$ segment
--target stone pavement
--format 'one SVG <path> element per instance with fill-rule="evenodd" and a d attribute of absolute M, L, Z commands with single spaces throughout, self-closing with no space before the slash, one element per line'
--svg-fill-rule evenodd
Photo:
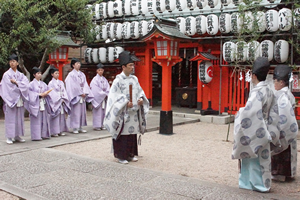
<path fill-rule="evenodd" d="M 69 133 L 65 136 L 37 142 L 30 141 L 29 135 L 29 121 L 25 121 L 26 129 L 26 143 L 21 143 L 10 145 L 6 145 L 3 133 L 0 143 L 0 189 L 8 192 L 23 199 L 34 200 L 52 199 L 55 200 L 68 199 L 72 200 L 112 199 L 168 199 L 172 200 L 187 199 L 205 199 L 209 200 L 222 199 L 283 199 L 287 200 L 292 198 L 275 195 L 271 193 L 266 194 L 254 192 L 203 181 L 183 176 L 173 175 L 145 169 L 141 169 L 130 165 L 122 165 L 117 163 L 94 159 L 81 156 L 49 148 L 54 146 L 96 139 L 104 137 L 109 137 L 108 131 L 93 131 L 91 125 L 91 115 L 89 112 L 88 117 L 88 133 L 84 134 L 71 134 Z M 157 130 L 159 119 L 157 115 L 149 115 L 147 128 Z M 193 122 L 193 119 L 174 117 L 174 123 L 180 124 Z M 3 119 L 0 123 L 1 130 L 5 131 Z"/>

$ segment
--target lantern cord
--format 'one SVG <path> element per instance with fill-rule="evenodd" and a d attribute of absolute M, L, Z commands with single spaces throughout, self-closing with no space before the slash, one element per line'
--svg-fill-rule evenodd
<path fill-rule="evenodd" d="M 181 72 L 182 64 L 180 61 L 179 66 L 179 71 L 178 84 L 179 88 L 181 85 Z"/>
<path fill-rule="evenodd" d="M 190 61 L 190 87 L 192 87 L 192 61 Z"/>
<path fill-rule="evenodd" d="M 234 89 L 232 93 L 231 103 L 230 116 L 229 114 L 230 118 L 228 126 L 228 130 L 226 140 L 226 142 L 229 142 L 229 140 L 228 140 L 230 128 L 231 120 L 233 105 L 233 101 L 235 93 L 236 85 L 236 67 L 235 67 L 233 72 L 234 74 L 234 87 L 233 87 Z"/>

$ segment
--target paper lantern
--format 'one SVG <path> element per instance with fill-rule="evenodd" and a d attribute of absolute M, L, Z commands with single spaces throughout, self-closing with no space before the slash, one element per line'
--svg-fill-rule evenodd
<path fill-rule="evenodd" d="M 237 6 L 244 1 L 242 0 L 232 0 L 232 3 L 236 6 Z"/>
<path fill-rule="evenodd" d="M 107 34 L 108 38 L 113 40 L 115 38 L 114 25 L 116 25 L 112 22 L 110 22 L 106 24 Z"/>
<path fill-rule="evenodd" d="M 294 10 L 294 26 L 296 27 L 300 27 L 300 8 L 298 8 Z"/>
<path fill-rule="evenodd" d="M 122 38 L 122 24 L 120 23 L 115 23 L 114 25 L 114 29 L 115 37 L 116 39 L 121 40 Z"/>
<path fill-rule="evenodd" d="M 124 2 L 124 13 L 127 17 L 128 16 L 132 15 L 131 6 L 131 0 L 123 0 Z"/>
<path fill-rule="evenodd" d="M 208 0 L 208 6 L 211 8 L 215 8 L 219 2 L 219 0 Z"/>
<path fill-rule="evenodd" d="M 174 11 L 176 7 L 176 0 L 165 0 L 166 8 L 167 11 L 170 12 Z"/>
<path fill-rule="evenodd" d="M 131 37 L 132 39 L 136 39 L 139 38 L 139 23 L 136 21 L 134 21 L 130 23 L 130 31 Z"/>
<path fill-rule="evenodd" d="M 95 9 L 94 13 L 95 11 L 94 16 L 93 18 L 97 20 L 100 19 L 100 11 L 99 13 L 100 4 L 95 4 L 94 11 Z"/>
<path fill-rule="evenodd" d="M 96 36 L 96 40 L 100 40 L 101 39 L 101 35 L 100 37 L 101 33 L 100 35 L 101 27 L 100 25 L 96 25 L 95 29 L 94 29 Z"/>
<path fill-rule="evenodd" d="M 233 0 L 221 0 L 221 4 L 224 6 L 228 6 L 232 1 Z"/>
<path fill-rule="evenodd" d="M 185 28 L 186 30 L 185 25 L 186 27 L 185 22 L 185 18 L 181 17 L 179 17 L 175 20 L 177 20 L 177 24 L 178 28 L 181 33 L 185 34 Z"/>
<path fill-rule="evenodd" d="M 205 16 L 204 15 L 200 15 L 196 17 L 196 33 L 200 35 L 207 33 L 206 32 L 206 25 L 207 21 L 206 23 L 207 20 Z"/>
<path fill-rule="evenodd" d="M 185 28 L 186 26 L 185 34 L 191 36 L 195 35 L 196 31 L 196 21 L 195 17 L 189 16 L 191 17 L 187 17 L 185 20 Z"/>
<path fill-rule="evenodd" d="M 290 9 L 286 8 L 281 8 L 283 9 L 279 10 L 278 14 L 279 18 L 279 29 L 282 31 L 287 31 L 291 29 L 292 25 L 292 11 Z"/>
<path fill-rule="evenodd" d="M 243 20 L 239 13 L 232 13 L 231 16 L 231 31 L 235 33 L 240 33 L 242 28 L 243 22 Z"/>
<path fill-rule="evenodd" d="M 277 31 L 279 27 L 278 16 L 278 12 L 275 10 L 268 10 L 265 15 L 266 17 L 266 27 L 267 31 L 271 32 L 275 32 Z"/>
<path fill-rule="evenodd" d="M 248 60 L 253 61 L 255 61 L 257 57 L 258 58 L 260 55 L 260 43 L 256 41 L 251 41 L 253 42 L 249 42 L 248 45 Z"/>
<path fill-rule="evenodd" d="M 197 0 L 197 7 L 200 9 L 202 9 L 208 5 L 208 4 L 207 0 Z"/>
<path fill-rule="evenodd" d="M 98 52 L 99 54 L 99 59 L 101 63 L 106 63 L 107 61 L 107 49 L 103 47 L 100 47 Z"/>
<path fill-rule="evenodd" d="M 99 63 L 99 56 L 98 58 L 99 54 L 99 49 L 97 48 L 93 48 L 91 51 L 91 62 L 93 63 L 97 63 L 95 64 Z"/>
<path fill-rule="evenodd" d="M 265 57 L 269 59 L 267 60 L 271 61 L 273 58 L 274 43 L 272 41 L 268 40 L 265 40 L 261 42 L 260 47 L 260 55 L 261 57 Z"/>
<path fill-rule="evenodd" d="M 247 30 L 251 32 L 252 30 L 253 32 L 253 25 L 254 19 L 253 15 L 251 11 L 247 11 L 246 13 L 245 11 L 244 26 L 246 29 Z"/>
<path fill-rule="evenodd" d="M 148 13 L 148 9 L 147 2 L 149 1 L 145 0 L 139 0 L 139 13 L 143 15 L 146 15 Z"/>
<path fill-rule="evenodd" d="M 118 59 L 119 58 L 119 54 L 124 51 L 123 47 L 121 47 L 117 46 L 116 48 L 115 46 L 114 53 L 114 59 Z"/>
<path fill-rule="evenodd" d="M 186 4 L 187 4 L 186 0 L 176 0 L 176 8 L 180 11 L 184 10 L 186 8 Z"/>
<path fill-rule="evenodd" d="M 114 3 L 114 16 L 119 17 L 123 16 L 123 5 L 122 7 L 123 3 L 121 0 L 116 0 Z"/>
<path fill-rule="evenodd" d="M 104 19 L 107 18 L 106 7 L 107 7 L 107 3 L 105 2 L 101 2 L 99 6 L 99 13 L 100 19 Z"/>
<path fill-rule="evenodd" d="M 199 79 L 202 83 L 207 84 L 211 82 L 213 77 L 213 64 L 211 62 L 207 61 L 202 61 L 199 65 Z"/>
<path fill-rule="evenodd" d="M 289 45 L 287 41 L 283 40 L 279 40 L 275 42 L 274 51 L 274 59 L 279 63 L 283 63 L 287 61 L 288 60 L 289 52 Z"/>
<path fill-rule="evenodd" d="M 165 4 L 165 0 L 155 0 L 156 2 L 156 11 L 160 12 L 158 13 L 163 13 L 165 10 L 166 5 Z"/>
<path fill-rule="evenodd" d="M 147 34 L 148 32 L 148 22 L 144 20 L 143 20 L 139 22 L 139 36 L 141 37 Z"/>
<path fill-rule="evenodd" d="M 255 30 L 253 31 L 260 32 L 264 32 L 266 29 L 266 20 L 265 13 L 261 11 L 259 11 L 255 13 L 254 16 L 254 21 L 255 27 L 254 25 Z"/>
<path fill-rule="evenodd" d="M 187 8 L 191 10 L 194 10 L 197 6 L 197 1 L 195 0 L 187 0 Z"/>
<path fill-rule="evenodd" d="M 100 36 L 101 39 L 106 40 L 108 39 L 107 30 L 107 29 L 106 25 L 101 25 Z"/>
<path fill-rule="evenodd" d="M 235 61 L 236 53 L 236 44 L 232 42 L 228 41 L 230 42 L 225 42 L 223 45 L 223 59 L 227 62 L 233 62 Z"/>
<path fill-rule="evenodd" d="M 149 20 L 148 22 L 147 20 L 147 32 L 149 33 L 152 29 L 154 27 L 154 23 L 153 20 Z"/>
<path fill-rule="evenodd" d="M 114 55 L 115 48 L 113 47 L 108 47 L 107 50 L 107 60 L 109 63 L 113 63 L 115 59 L 115 55 L 114 57 L 115 53 Z"/>
<path fill-rule="evenodd" d="M 231 30 L 231 18 L 230 14 L 226 13 L 222 13 L 219 17 L 219 28 L 220 32 L 225 33 L 229 33 Z"/>
<path fill-rule="evenodd" d="M 122 37 L 125 39 L 130 39 L 131 35 L 130 22 L 124 22 L 122 25 Z"/>
<path fill-rule="evenodd" d="M 211 35 L 215 35 L 218 33 L 218 29 L 219 27 L 218 26 L 219 24 L 217 15 L 213 14 L 211 14 L 207 16 L 207 33 Z"/>
<path fill-rule="evenodd" d="M 150 14 L 154 14 L 155 11 L 156 13 L 156 0 L 147 0 L 147 3 L 148 11 Z"/>
<path fill-rule="evenodd" d="M 131 11 L 132 15 L 139 15 L 139 4 L 138 0 L 131 0 L 130 7 L 131 5 Z"/>
<path fill-rule="evenodd" d="M 236 43 L 236 61 L 241 62 L 245 62 L 247 60 L 248 56 L 248 47 L 247 43 L 243 41 L 240 41 Z"/>
<path fill-rule="evenodd" d="M 109 18 L 113 18 L 114 16 L 114 2 L 112 1 L 108 1 L 107 4 L 107 15 Z"/>
<path fill-rule="evenodd" d="M 91 54 L 92 48 L 86 48 L 85 52 L 84 53 L 85 62 L 89 64 L 90 63 L 92 63 L 91 56 Z"/>

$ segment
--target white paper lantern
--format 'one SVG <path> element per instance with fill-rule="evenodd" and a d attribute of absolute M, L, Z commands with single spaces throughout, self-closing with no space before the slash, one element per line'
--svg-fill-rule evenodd
<path fill-rule="evenodd" d="M 245 11 L 244 26 L 247 30 L 251 32 L 252 30 L 253 32 L 253 27 L 254 17 L 251 11 L 247 11 L 246 13 Z"/>
<path fill-rule="evenodd" d="M 99 63 L 99 56 L 98 58 L 99 54 L 99 49 L 97 48 L 93 48 L 91 51 L 91 62 L 96 64 Z"/>
<path fill-rule="evenodd" d="M 139 0 L 139 13 L 143 15 L 146 15 L 148 13 L 148 9 L 147 2 L 149 1 L 145 0 Z"/>
<path fill-rule="evenodd" d="M 287 31 L 291 29 L 292 25 L 292 11 L 290 9 L 286 8 L 281 8 L 283 9 L 279 10 L 278 17 L 279 15 L 279 29 L 282 31 Z"/>
<path fill-rule="evenodd" d="M 220 32 L 225 33 L 229 33 L 231 30 L 231 18 L 230 14 L 226 13 L 222 13 L 219 17 L 219 28 Z"/>
<path fill-rule="evenodd" d="M 155 0 L 156 2 L 156 11 L 160 13 L 163 13 L 165 10 L 166 5 L 165 4 L 165 0 Z"/>
<path fill-rule="evenodd" d="M 100 19 L 104 19 L 107 18 L 106 7 L 107 7 L 107 3 L 105 2 L 101 2 L 99 6 L 99 13 Z"/>
<path fill-rule="evenodd" d="M 176 8 L 180 11 L 184 10 L 186 8 L 186 4 L 187 4 L 186 0 L 176 0 Z"/>
<path fill-rule="evenodd" d="M 232 3 L 236 6 L 237 6 L 244 1 L 242 0 L 232 0 Z"/>
<path fill-rule="evenodd" d="M 89 4 L 84 7 L 87 9 L 89 9 L 91 14 L 92 14 L 92 18 L 95 18 L 94 14 L 95 16 L 95 6 L 90 4 Z"/>
<path fill-rule="evenodd" d="M 130 22 L 124 22 L 122 25 L 122 37 L 125 39 L 130 39 L 131 35 Z"/>
<path fill-rule="evenodd" d="M 201 35 L 206 33 L 206 28 L 207 20 L 205 16 L 204 15 L 200 15 L 196 17 L 196 33 L 200 35 Z"/>
<path fill-rule="evenodd" d="M 107 32 L 107 34 L 108 38 L 112 40 L 115 39 L 114 25 L 116 25 L 112 22 L 110 22 L 106 24 Z"/>
<path fill-rule="evenodd" d="M 114 3 L 114 16 L 119 17 L 123 16 L 123 7 L 122 6 L 123 4 L 121 0 L 116 0 Z"/>
<path fill-rule="evenodd" d="M 104 40 L 107 40 L 108 39 L 107 30 L 106 23 L 105 25 L 101 25 L 100 38 Z"/>
<path fill-rule="evenodd" d="M 114 27 L 115 38 L 118 40 L 122 39 L 122 24 L 120 23 L 116 23 L 115 22 Z"/>
<path fill-rule="evenodd" d="M 96 17 L 93 17 L 97 20 L 100 19 L 100 11 L 99 13 L 100 4 L 95 4 L 95 15 L 94 16 Z"/>
<path fill-rule="evenodd" d="M 294 26 L 296 27 L 300 27 L 300 8 L 298 8 L 294 10 Z"/>
<path fill-rule="evenodd" d="M 148 11 L 150 14 L 154 14 L 155 11 L 156 13 L 156 0 L 147 0 L 147 3 Z"/>
<path fill-rule="evenodd" d="M 96 40 L 100 40 L 101 39 L 101 35 L 100 37 L 101 33 L 100 35 L 101 27 L 100 25 L 96 25 L 95 29 L 94 29 L 96 36 Z"/>
<path fill-rule="evenodd" d="M 149 20 L 148 22 L 147 20 L 147 33 L 149 33 L 152 29 L 154 27 L 154 23 L 153 20 Z"/>
<path fill-rule="evenodd" d="M 273 58 L 274 48 L 274 43 L 272 41 L 268 40 L 265 40 L 261 42 L 260 47 L 260 57 L 264 57 L 268 58 L 268 59 L 270 62 Z"/>
<path fill-rule="evenodd" d="M 139 38 L 139 23 L 136 21 L 134 21 L 130 23 L 130 31 L 131 37 L 132 39 L 136 39 Z"/>
<path fill-rule="evenodd" d="M 117 46 L 116 48 L 115 46 L 114 53 L 114 59 L 118 59 L 119 58 L 119 54 L 124 51 L 124 48 L 122 47 Z"/>
<path fill-rule="evenodd" d="M 200 9 L 202 9 L 208 5 L 208 4 L 207 0 L 196 0 L 197 2 L 197 7 Z"/>
<path fill-rule="evenodd" d="M 257 57 L 258 58 L 260 55 L 260 43 L 257 41 L 251 41 L 253 42 L 249 42 L 248 45 L 248 60 L 253 61 L 255 61 Z"/>
<path fill-rule="evenodd" d="M 184 20 L 186 21 L 185 23 L 186 31 L 185 29 L 185 34 L 191 36 L 195 35 L 196 31 L 196 21 L 195 17 L 189 16 L 191 17 L 188 17 Z"/>
<path fill-rule="evenodd" d="M 224 6 L 228 6 L 232 1 L 233 0 L 221 0 L 222 5 Z"/>
<path fill-rule="evenodd" d="M 107 49 L 103 47 L 100 47 L 98 52 L 99 54 L 99 59 L 101 63 L 106 63 L 107 61 Z"/>
<path fill-rule="evenodd" d="M 218 18 L 215 14 L 211 14 L 207 16 L 207 33 L 211 35 L 216 35 L 218 32 L 219 27 L 217 26 L 219 25 Z"/>
<path fill-rule="evenodd" d="M 232 42 L 228 41 L 230 42 L 225 42 L 223 45 L 223 59 L 227 62 L 233 62 L 235 61 L 236 53 L 236 44 Z"/>
<path fill-rule="evenodd" d="M 239 13 L 232 13 L 231 16 L 231 31 L 235 33 L 240 33 L 242 28 L 243 22 L 243 20 Z"/>
<path fill-rule="evenodd" d="M 199 79 L 202 83 L 207 84 L 211 82 L 213 77 L 213 64 L 211 62 L 207 61 L 202 61 L 199 65 Z"/>
<path fill-rule="evenodd" d="M 289 52 L 289 45 L 287 41 L 283 40 L 279 40 L 275 42 L 274 51 L 274 59 L 279 63 L 283 63 L 287 61 L 288 60 Z"/>
<path fill-rule="evenodd" d="M 85 62 L 89 64 L 90 63 L 92 63 L 91 54 L 92 48 L 86 48 L 85 52 L 84 53 Z"/>
<path fill-rule="evenodd" d="M 178 17 L 177 20 L 177 24 L 178 28 L 181 33 L 185 34 L 185 28 L 186 30 L 185 26 L 186 28 L 185 22 L 185 18 L 181 17 Z"/>
<path fill-rule="evenodd" d="M 124 0 L 124 14 L 127 16 L 132 15 L 131 6 L 131 0 Z"/>
<path fill-rule="evenodd" d="M 109 18 L 113 18 L 114 16 L 114 2 L 112 1 L 108 1 L 107 4 L 107 14 Z"/>
<path fill-rule="evenodd" d="M 131 0 L 131 9 L 132 15 L 139 15 L 139 4 L 138 0 Z"/>
<path fill-rule="evenodd" d="M 208 6 L 211 8 L 215 8 L 219 2 L 219 0 L 208 0 Z"/>
<path fill-rule="evenodd" d="M 109 63 L 113 63 L 115 59 L 115 53 L 114 55 L 115 48 L 113 47 L 108 47 L 107 50 L 107 60 Z"/>
<path fill-rule="evenodd" d="M 254 31 L 260 32 L 260 33 L 265 31 L 266 29 L 266 20 L 265 13 L 261 11 L 259 11 L 254 14 L 254 19 L 255 29 Z"/>
<path fill-rule="evenodd" d="M 167 11 L 170 12 L 174 11 L 176 7 L 176 0 L 165 0 L 166 8 Z"/>
<path fill-rule="evenodd" d="M 241 62 L 245 62 L 247 60 L 248 54 L 248 47 L 247 43 L 243 41 L 240 41 L 236 43 L 236 61 Z"/>
<path fill-rule="evenodd" d="M 278 12 L 275 10 L 268 10 L 265 15 L 266 17 L 266 27 L 267 31 L 271 32 L 275 32 L 277 31 L 279 27 L 278 16 Z"/>
<path fill-rule="evenodd" d="M 197 1 L 195 0 L 187 0 L 187 8 L 191 10 L 194 10 L 197 6 Z"/>
<path fill-rule="evenodd" d="M 139 36 L 141 37 L 147 34 L 148 32 L 148 22 L 144 20 L 143 20 L 139 22 Z"/>

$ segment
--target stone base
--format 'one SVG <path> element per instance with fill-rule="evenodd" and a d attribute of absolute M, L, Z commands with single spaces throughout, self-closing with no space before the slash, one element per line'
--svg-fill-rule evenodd
<path fill-rule="evenodd" d="M 173 116 L 172 111 L 160 111 L 160 122 L 159 133 L 162 134 L 173 134 Z"/>

